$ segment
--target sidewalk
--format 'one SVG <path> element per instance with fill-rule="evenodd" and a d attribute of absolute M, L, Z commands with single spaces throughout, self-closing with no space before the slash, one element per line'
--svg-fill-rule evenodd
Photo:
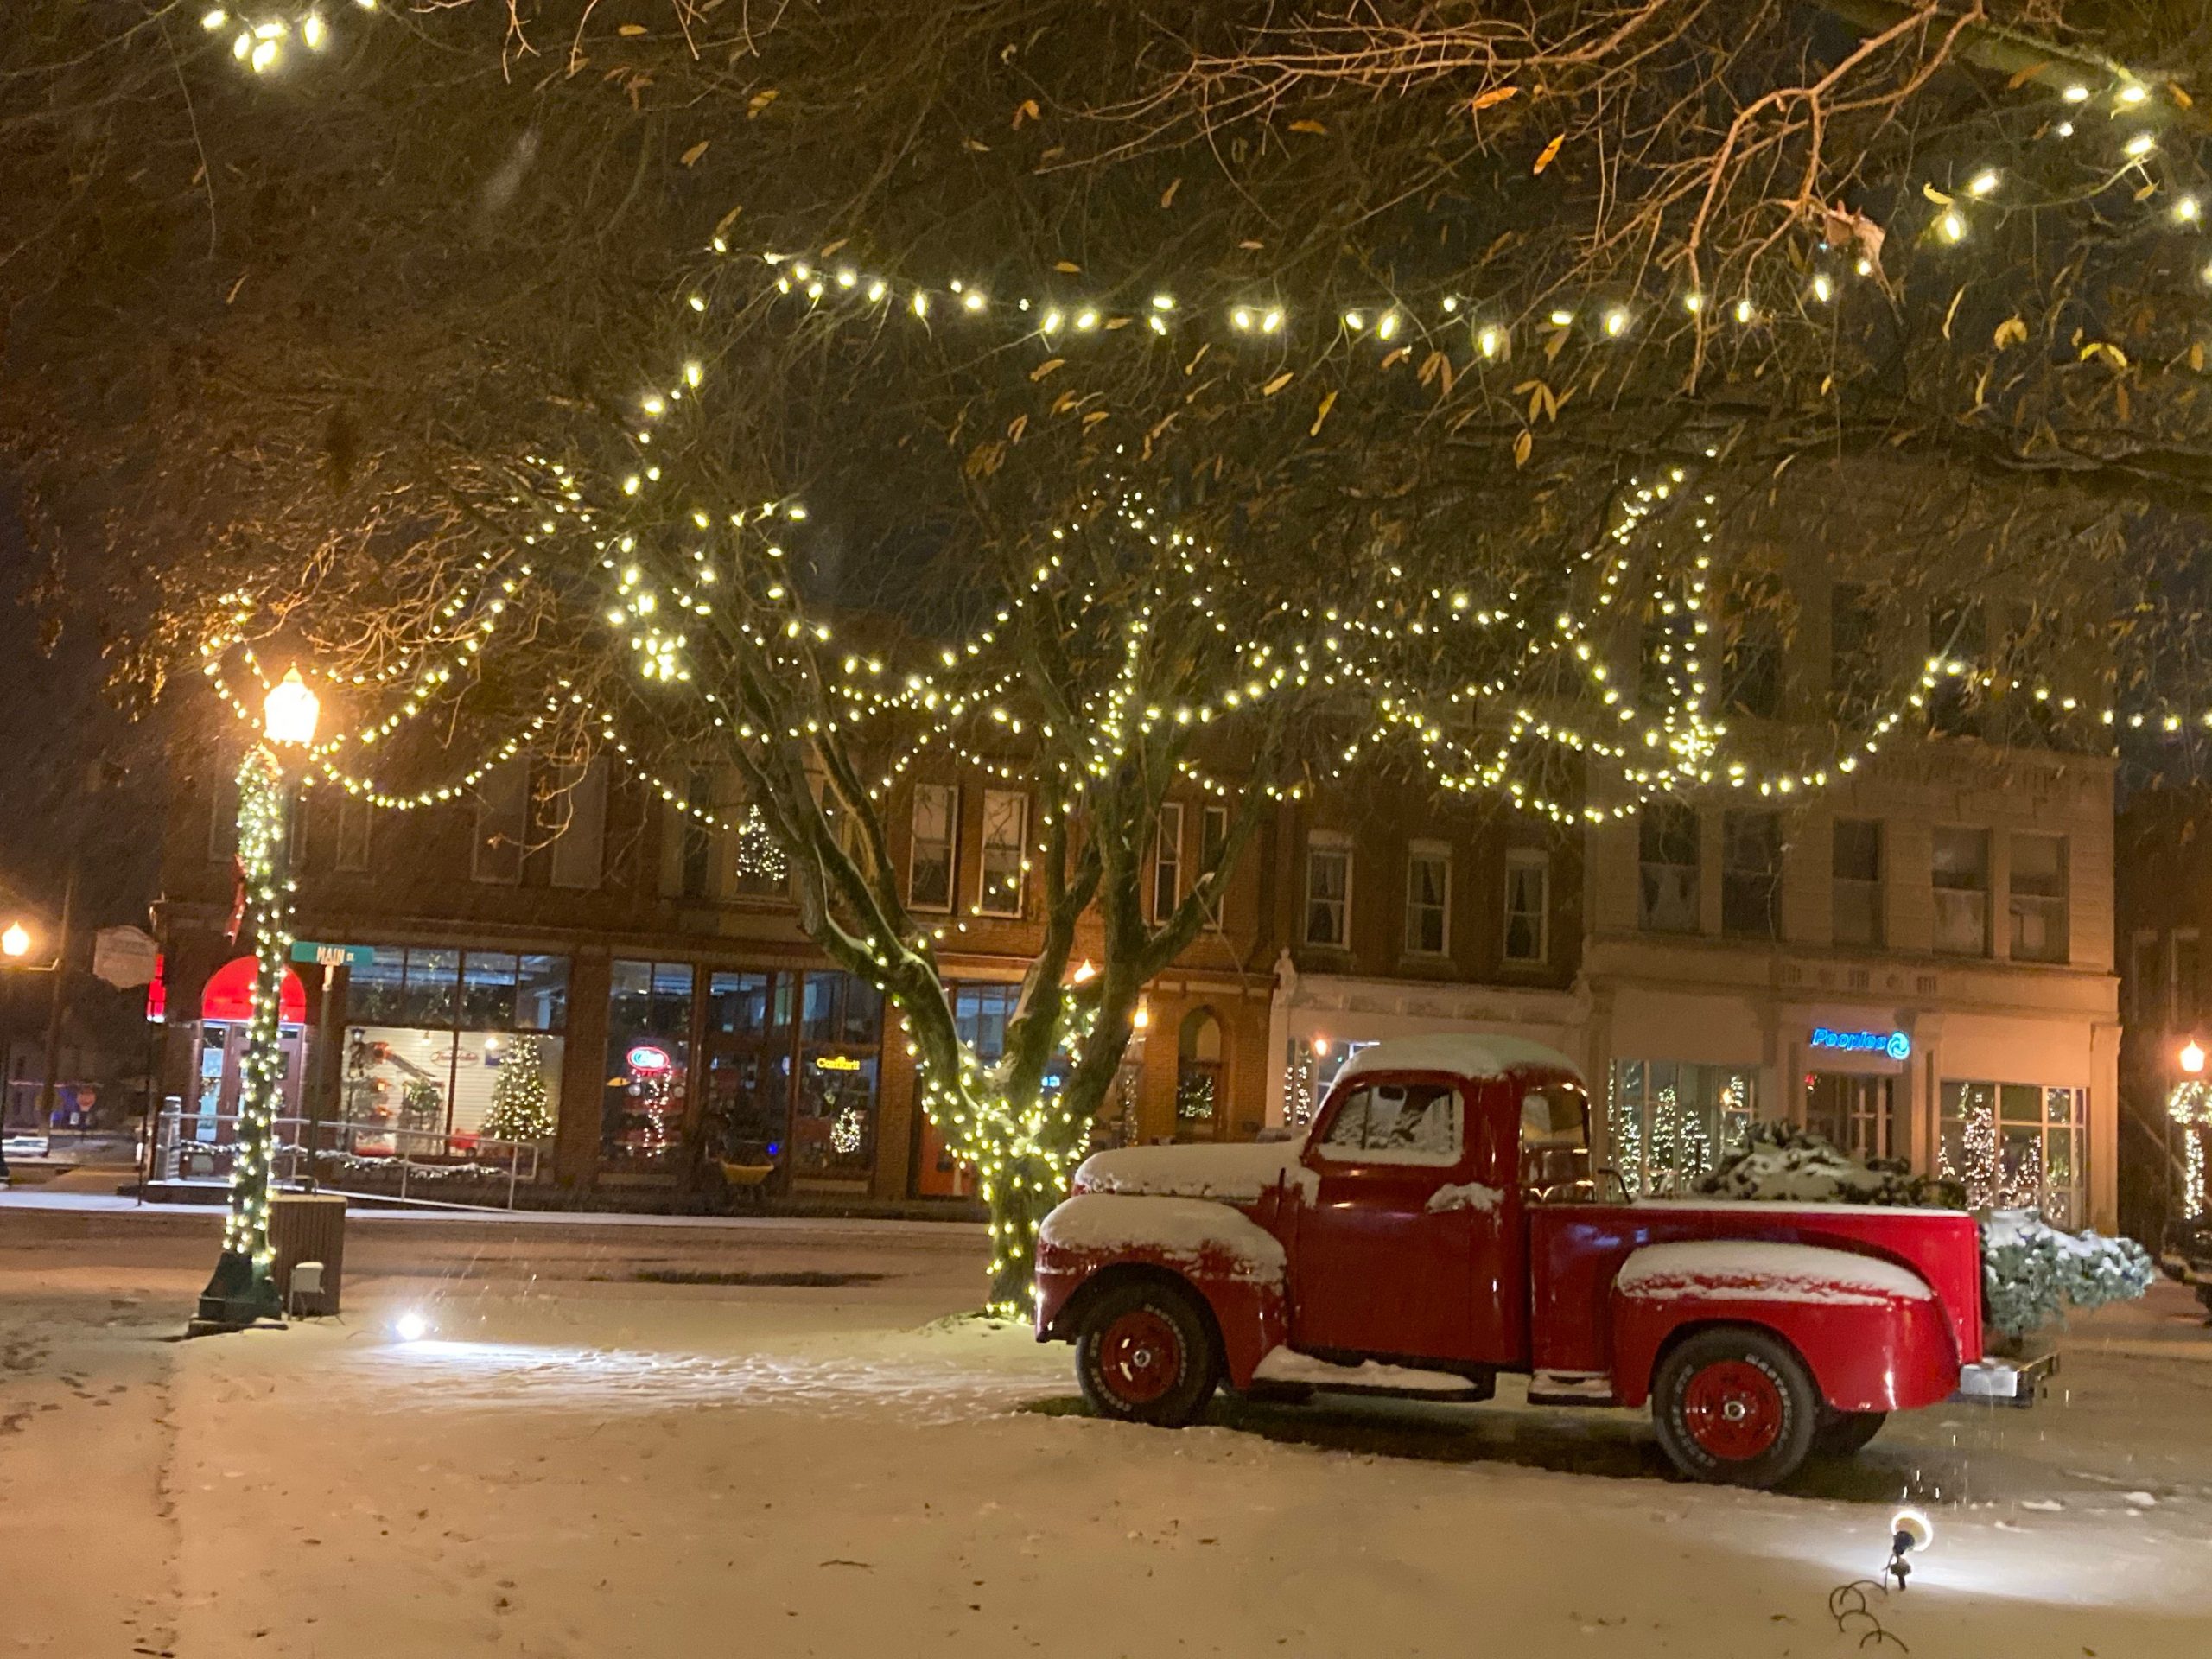
<path fill-rule="evenodd" d="M 982 1224 L 962 1219 L 925 1220 L 798 1215 L 714 1217 L 554 1211 L 484 1211 L 458 1208 L 398 1208 L 381 1205 L 349 1206 L 347 1225 L 524 1228 L 638 1228 L 735 1233 L 808 1230 L 871 1233 L 889 1236 L 957 1238 L 963 1246 L 985 1231 Z M 200 1218 L 211 1232 L 217 1230 L 226 1211 L 220 1205 L 148 1203 L 111 1194 L 47 1191 L 33 1188 L 0 1191 L 0 1219 L 13 1212 L 123 1218 Z"/>

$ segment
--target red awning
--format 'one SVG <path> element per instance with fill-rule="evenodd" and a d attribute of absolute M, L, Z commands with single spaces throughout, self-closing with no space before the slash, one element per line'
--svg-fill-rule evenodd
<path fill-rule="evenodd" d="M 252 992 L 257 971 L 257 959 L 250 955 L 233 958 L 208 980 L 203 995 L 200 1017 L 203 1020 L 244 1021 L 251 1017 Z M 302 1025 L 306 1020 L 304 989 L 296 974 L 287 968 L 280 996 L 280 1020 L 283 1024 Z"/>

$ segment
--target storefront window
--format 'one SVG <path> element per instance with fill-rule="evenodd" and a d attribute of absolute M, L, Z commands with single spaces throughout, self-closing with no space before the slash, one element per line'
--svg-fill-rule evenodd
<path fill-rule="evenodd" d="M 1964 1185 L 1969 1208 L 2026 1208 L 2037 1210 L 2055 1226 L 2074 1227 L 2082 1215 L 2086 1160 L 2086 1091 L 2072 1088 L 1974 1081 L 1945 1081 L 1942 1085 L 1939 1173 Z"/>
<path fill-rule="evenodd" d="M 689 964 L 618 960 L 612 964 L 601 1129 L 601 1160 L 611 1166 L 654 1167 L 668 1166 L 680 1141 L 687 1104 L 694 969 Z"/>
<path fill-rule="evenodd" d="M 863 1177 L 874 1168 L 882 1007 L 880 993 L 865 980 L 842 973 L 808 973 L 802 988 L 798 1098 L 792 1136 L 792 1169 L 801 1175 Z"/>
<path fill-rule="evenodd" d="M 517 957 L 512 955 L 470 951 L 461 979 L 461 1024 L 474 1027 L 511 1028 L 515 1025 Z"/>
<path fill-rule="evenodd" d="M 710 975 L 708 991 L 705 1122 L 709 1147 L 715 1156 L 741 1164 L 781 1163 L 788 1139 L 791 1095 L 791 1033 L 794 975 L 760 972 L 717 972 Z"/>
<path fill-rule="evenodd" d="M 351 969 L 347 999 L 348 1027 L 341 1084 L 344 1152 L 461 1162 L 484 1158 L 486 1142 L 550 1139 L 563 1057 L 567 957 L 378 945 L 369 961 Z"/>
<path fill-rule="evenodd" d="M 451 1027 L 454 1023 L 460 972 L 460 951 L 453 950 L 409 949 L 398 1024 L 423 1027 Z"/>
<path fill-rule="evenodd" d="M 1691 1183 L 1739 1143 L 1754 1116 L 1755 1078 L 1748 1069 L 1673 1062 L 1618 1061 L 1614 1065 L 1608 1119 L 1611 1161 L 1633 1196 L 1665 1197 L 1688 1192 Z"/>

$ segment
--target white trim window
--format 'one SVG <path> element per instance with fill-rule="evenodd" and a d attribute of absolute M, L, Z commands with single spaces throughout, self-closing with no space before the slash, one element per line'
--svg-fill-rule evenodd
<path fill-rule="evenodd" d="M 2195 1033 L 2202 1017 L 2199 989 L 2202 958 L 2200 931 L 2193 927 L 2175 929 L 2169 938 L 2167 960 L 2168 1029 Z"/>
<path fill-rule="evenodd" d="M 1156 925 L 1165 924 L 1172 918 L 1181 897 L 1182 849 L 1184 808 L 1179 802 L 1163 802 L 1160 806 L 1155 826 L 1150 918 Z"/>
<path fill-rule="evenodd" d="M 2010 914 L 2010 956 L 2015 960 L 2063 963 L 2069 959 L 2068 893 L 2068 846 L 2065 836 L 2016 831 L 2011 836 L 2008 905 Z"/>
<path fill-rule="evenodd" d="M 1451 865 L 1449 847 L 1439 842 L 1418 842 L 1409 844 L 1408 856 L 1404 949 L 1408 955 L 1440 957 L 1447 953 L 1450 934 Z"/>
<path fill-rule="evenodd" d="M 1017 918 L 1022 914 L 1026 882 L 1026 848 L 1028 795 L 1024 791 L 986 789 L 983 793 L 982 833 L 981 875 L 976 907 L 978 914 Z"/>
<path fill-rule="evenodd" d="M 952 909 L 955 892 L 955 855 L 958 816 L 958 791 L 954 785 L 918 783 L 912 791 L 908 874 L 908 904 L 912 909 L 943 912 Z"/>
<path fill-rule="evenodd" d="M 1879 819 L 1837 818 L 1832 829 L 1832 938 L 1836 946 L 1878 948 L 1884 943 L 1884 825 Z"/>
<path fill-rule="evenodd" d="M 1349 838 L 1332 832 L 1314 831 L 1308 838 L 1304 924 L 1300 935 L 1306 944 L 1340 950 L 1349 948 L 1349 908 L 1352 854 Z"/>
<path fill-rule="evenodd" d="M 1536 849 L 1510 849 L 1505 855 L 1503 958 L 1509 963 L 1541 963 L 1548 959 L 1549 854 Z"/>
<path fill-rule="evenodd" d="M 608 782 L 607 759 L 597 754 L 580 767 L 571 765 L 556 768 L 551 782 L 553 798 L 563 802 L 559 823 L 547 826 L 552 833 L 548 877 L 551 887 L 582 891 L 597 889 L 602 881 Z"/>
<path fill-rule="evenodd" d="M 1199 862 L 1200 872 L 1217 871 L 1228 841 L 1230 823 L 1229 808 L 1220 804 L 1207 804 L 1201 808 Z M 1207 909 L 1208 926 L 1217 932 L 1223 926 L 1223 884 L 1217 880 Z"/>
<path fill-rule="evenodd" d="M 1935 903 L 1934 950 L 1940 953 L 1986 957 L 1989 952 L 1989 832 L 1979 828 L 1938 826 L 1932 832 L 1931 878 Z"/>

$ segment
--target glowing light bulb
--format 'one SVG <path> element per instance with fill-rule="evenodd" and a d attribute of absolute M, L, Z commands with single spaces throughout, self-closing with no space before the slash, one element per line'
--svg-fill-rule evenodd
<path fill-rule="evenodd" d="M 2193 1037 L 2179 1051 L 2177 1058 L 2181 1071 L 2194 1077 L 2203 1072 L 2206 1058 L 2206 1051 Z M 14 955 L 21 952 L 10 950 L 10 954 Z"/>
<path fill-rule="evenodd" d="M 31 943 L 30 935 L 20 922 L 11 922 L 3 932 L 0 932 L 0 953 L 11 959 L 22 957 L 29 951 Z"/>
<path fill-rule="evenodd" d="M 417 1311 L 410 1309 L 400 1314 L 394 1321 L 393 1329 L 395 1334 L 402 1343 L 412 1343 L 421 1340 L 429 1333 L 429 1326 L 427 1319 Z"/>
<path fill-rule="evenodd" d="M 2123 153 L 2131 159 L 2139 159 L 2147 155 L 2155 148 L 2155 140 L 2148 133 L 2139 133 L 2130 138 L 2123 148 Z"/>
<path fill-rule="evenodd" d="M 1955 211 L 1947 210 L 1938 221 L 1939 231 L 1946 240 L 1955 243 L 1962 239 L 1966 232 L 1964 219 Z"/>
<path fill-rule="evenodd" d="M 1999 181 L 1998 173 L 1993 169 L 1984 169 L 1971 179 L 1967 187 L 1968 194 L 1977 198 L 1986 197 L 1995 190 Z"/>

